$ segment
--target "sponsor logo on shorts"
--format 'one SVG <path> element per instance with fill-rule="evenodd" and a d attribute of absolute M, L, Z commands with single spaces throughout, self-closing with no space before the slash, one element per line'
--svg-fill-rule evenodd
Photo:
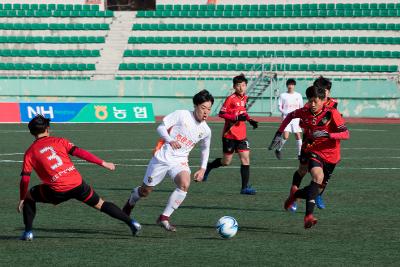
<path fill-rule="evenodd" d="M 150 175 L 148 178 L 148 183 L 152 183 L 153 179 Z"/>

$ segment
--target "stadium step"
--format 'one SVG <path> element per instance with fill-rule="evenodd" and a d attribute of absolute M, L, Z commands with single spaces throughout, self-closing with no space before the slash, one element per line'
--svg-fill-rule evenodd
<path fill-rule="evenodd" d="M 133 23 L 135 19 L 130 12 L 115 12 L 115 17 L 110 25 L 110 30 L 105 41 L 105 45 L 102 51 L 102 55 L 96 67 L 96 74 L 93 79 L 105 80 L 103 79 L 114 79 L 114 74 L 118 71 L 120 63 L 122 59 L 124 51 L 127 45 L 127 41 L 130 35 L 130 28 Z"/>

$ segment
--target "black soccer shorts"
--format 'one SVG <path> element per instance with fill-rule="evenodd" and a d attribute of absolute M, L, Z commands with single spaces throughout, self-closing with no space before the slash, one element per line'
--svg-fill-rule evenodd
<path fill-rule="evenodd" d="M 87 184 L 82 180 L 82 184 L 68 191 L 63 192 L 59 192 L 55 191 L 45 184 L 36 185 L 30 189 L 30 193 L 34 201 L 39 202 L 46 203 L 50 203 L 56 205 L 71 199 L 75 199 L 85 203 L 90 206 L 95 206 L 99 202 L 100 198 L 96 192 Z"/>
<path fill-rule="evenodd" d="M 312 168 L 316 167 L 320 167 L 323 169 L 324 175 L 323 185 L 326 185 L 331 177 L 335 168 L 336 164 L 334 164 L 328 163 L 321 158 L 321 157 L 314 153 L 308 153 L 308 168 L 309 172 Z"/>
<path fill-rule="evenodd" d="M 249 143 L 247 139 L 239 140 L 230 139 L 223 137 L 222 139 L 223 149 L 223 153 L 226 154 L 231 154 L 235 152 L 237 153 L 238 152 L 249 151 L 250 149 Z"/>

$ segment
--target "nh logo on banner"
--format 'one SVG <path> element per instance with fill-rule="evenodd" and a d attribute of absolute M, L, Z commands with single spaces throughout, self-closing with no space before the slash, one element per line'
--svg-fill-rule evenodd
<path fill-rule="evenodd" d="M 31 119 L 37 115 L 38 114 L 40 114 L 46 117 L 50 117 L 50 119 L 54 119 L 54 114 L 53 107 L 49 105 L 47 111 L 44 106 L 38 106 L 34 107 L 32 106 L 27 106 L 28 117 Z"/>

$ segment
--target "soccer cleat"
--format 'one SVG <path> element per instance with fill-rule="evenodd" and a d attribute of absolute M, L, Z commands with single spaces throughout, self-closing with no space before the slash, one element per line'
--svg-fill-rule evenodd
<path fill-rule="evenodd" d="M 317 224 L 317 219 L 312 215 L 314 214 L 309 214 L 304 217 L 304 228 L 307 229 L 311 228 L 312 227 Z"/>
<path fill-rule="evenodd" d="M 176 232 L 176 226 L 172 225 L 169 221 L 169 217 L 164 215 L 160 215 L 156 222 L 159 225 L 167 231 Z"/>
<path fill-rule="evenodd" d="M 248 187 L 241 189 L 240 194 L 250 195 L 254 195 L 256 194 L 256 190 L 250 186 L 246 186 Z"/>
<path fill-rule="evenodd" d="M 275 150 L 274 153 L 277 159 L 280 160 L 282 159 L 282 155 L 281 151 L 277 150 Z"/>
<path fill-rule="evenodd" d="M 132 219 L 131 222 L 130 228 L 133 236 L 137 236 L 139 232 L 142 228 L 142 227 L 139 222 L 138 222 L 134 219 Z"/>
<path fill-rule="evenodd" d="M 318 195 L 315 200 L 316 204 L 316 206 L 320 209 L 324 209 L 326 208 L 325 204 L 321 195 Z"/>
<path fill-rule="evenodd" d="M 295 201 L 288 209 L 289 211 L 295 213 L 297 210 L 297 204 Z"/>
<path fill-rule="evenodd" d="M 134 207 L 134 205 L 132 205 L 129 203 L 129 199 L 128 199 L 123 208 L 122 207 L 122 211 L 127 215 L 130 216 L 131 213 Z"/>
<path fill-rule="evenodd" d="M 32 231 L 24 231 L 21 237 L 20 236 L 20 240 L 27 241 L 32 241 L 33 239 L 33 235 Z"/>
<path fill-rule="evenodd" d="M 298 187 L 294 185 L 292 185 L 289 196 L 284 203 L 284 209 L 289 211 L 289 209 L 290 211 L 295 203 L 296 199 L 294 195 L 298 189 Z M 297 208 L 297 203 L 296 205 L 296 210 Z"/>

